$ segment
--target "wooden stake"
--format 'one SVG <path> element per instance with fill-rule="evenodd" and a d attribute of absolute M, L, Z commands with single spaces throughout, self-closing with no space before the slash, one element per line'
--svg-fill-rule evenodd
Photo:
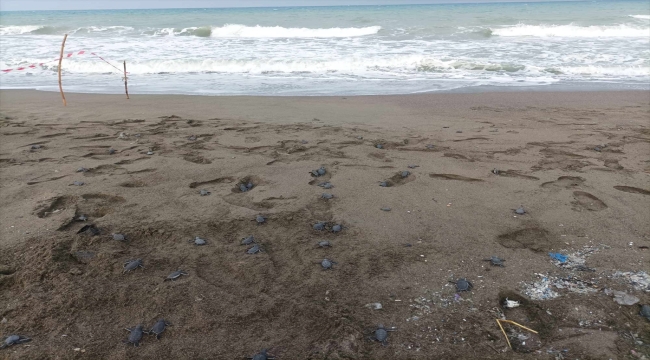
<path fill-rule="evenodd" d="M 128 83 L 127 79 L 126 62 L 125 60 L 124 62 L 124 76 L 125 90 L 127 99 L 129 99 L 128 88 L 127 82 Z"/>
<path fill-rule="evenodd" d="M 60 92 L 63 100 L 64 106 L 67 106 L 67 104 L 64 93 L 62 88 L 61 69 L 65 43 L 68 36 L 68 34 L 65 34 L 62 44 L 61 49 L 59 62 L 58 67 L 58 80 Z"/>

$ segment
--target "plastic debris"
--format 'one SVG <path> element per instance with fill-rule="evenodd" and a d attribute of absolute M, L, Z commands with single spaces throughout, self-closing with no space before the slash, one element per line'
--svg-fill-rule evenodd
<path fill-rule="evenodd" d="M 622 305 L 626 305 L 630 306 L 635 304 L 639 302 L 640 300 L 639 298 L 633 295 L 620 291 L 610 291 L 606 290 L 605 293 L 609 295 L 613 294 L 614 296 L 614 301 L 619 304 Z"/>
<path fill-rule="evenodd" d="M 556 260 L 560 262 L 560 263 L 564 263 L 567 261 L 568 257 L 569 256 L 559 253 L 549 253 L 549 256 L 554 260 Z"/>
<path fill-rule="evenodd" d="M 364 306 L 364 307 L 369 308 L 375 310 L 379 310 L 383 308 L 381 303 L 375 302 L 377 303 L 369 303 L 365 305 Z"/>
<path fill-rule="evenodd" d="M 503 307 L 510 309 L 518 307 L 521 305 L 519 301 L 509 300 L 507 297 L 504 302 Z"/>
<path fill-rule="evenodd" d="M 648 292 L 650 292 L 650 276 L 645 271 L 633 272 L 622 272 L 618 271 L 612 275 L 615 278 L 622 278 L 626 280 L 637 290 Z"/>

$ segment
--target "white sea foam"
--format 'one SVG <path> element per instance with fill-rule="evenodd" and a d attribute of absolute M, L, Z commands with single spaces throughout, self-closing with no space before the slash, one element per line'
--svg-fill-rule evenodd
<path fill-rule="evenodd" d="M 258 25 L 253 27 L 235 24 L 228 24 L 221 27 L 213 27 L 211 30 L 211 37 L 226 38 L 321 38 L 335 38 L 364 36 L 376 34 L 380 31 L 381 26 L 374 26 L 359 28 L 320 28 L 316 29 L 304 28 L 286 28 L 278 26 L 272 27 L 263 27 Z"/>
<path fill-rule="evenodd" d="M 633 18 L 640 19 L 650 20 L 650 15 L 628 15 Z"/>
<path fill-rule="evenodd" d="M 43 28 L 45 26 L 33 25 L 25 25 L 23 26 L 0 26 L 0 35 L 18 35 L 32 32 L 33 31 Z"/>
<path fill-rule="evenodd" d="M 537 37 L 556 37 L 579 38 L 618 37 L 650 37 L 650 27 L 642 27 L 626 25 L 608 26 L 587 26 L 565 25 L 533 25 L 519 24 L 514 26 L 492 29 L 492 34 L 504 37 L 520 37 L 524 36 Z"/>

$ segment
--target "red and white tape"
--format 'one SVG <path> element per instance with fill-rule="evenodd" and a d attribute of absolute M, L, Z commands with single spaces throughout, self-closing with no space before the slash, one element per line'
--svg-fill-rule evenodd
<path fill-rule="evenodd" d="M 3 73 L 8 73 L 12 71 L 20 71 L 30 69 L 34 69 L 38 66 L 43 66 L 44 64 L 48 64 L 59 60 L 59 58 L 53 60 L 45 62 L 32 64 L 28 66 L 25 66 L 16 68 L 12 68 L 0 70 Z M 73 56 L 83 55 L 86 54 L 86 50 L 80 50 L 82 51 L 72 52 L 65 54 L 64 58 L 69 58 Z M 121 72 L 121 70 L 100 56 L 93 52 L 90 52 L 90 54 L 97 57 L 108 64 L 116 69 Z"/>

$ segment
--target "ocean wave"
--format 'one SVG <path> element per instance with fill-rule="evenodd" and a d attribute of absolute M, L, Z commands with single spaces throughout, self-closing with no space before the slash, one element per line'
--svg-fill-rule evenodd
<path fill-rule="evenodd" d="M 495 29 L 491 29 L 492 35 L 506 37 L 521 37 L 525 36 L 534 37 L 573 37 L 577 38 L 606 37 L 646 37 L 650 36 L 650 28 L 626 25 L 606 26 L 587 26 L 565 25 L 535 25 L 517 24 L 519 25 Z"/>
<path fill-rule="evenodd" d="M 0 35 L 17 35 L 29 33 L 30 33 L 45 27 L 44 26 L 34 25 L 15 26 L 11 25 L 12 26 L 0 26 Z"/>
<path fill-rule="evenodd" d="M 650 15 L 628 15 L 633 18 L 640 19 L 650 20 Z"/>
<path fill-rule="evenodd" d="M 0 35 L 21 35 L 25 34 L 30 35 L 61 35 L 65 33 L 73 34 L 94 33 L 116 32 L 121 33 L 134 30 L 134 27 L 124 26 L 108 26 L 104 27 L 100 26 L 92 26 L 72 28 L 61 26 L 33 25 L 26 25 L 22 26 L 0 26 Z"/>
<path fill-rule="evenodd" d="M 221 27 L 213 27 L 211 30 L 211 37 L 230 38 L 234 37 L 243 38 L 330 38 L 353 37 L 372 35 L 377 34 L 380 30 L 382 26 L 374 26 L 359 28 L 320 28 L 316 29 L 304 28 L 286 28 L 278 26 L 272 27 L 263 27 L 258 25 L 253 27 L 235 24 L 228 24 Z"/>

